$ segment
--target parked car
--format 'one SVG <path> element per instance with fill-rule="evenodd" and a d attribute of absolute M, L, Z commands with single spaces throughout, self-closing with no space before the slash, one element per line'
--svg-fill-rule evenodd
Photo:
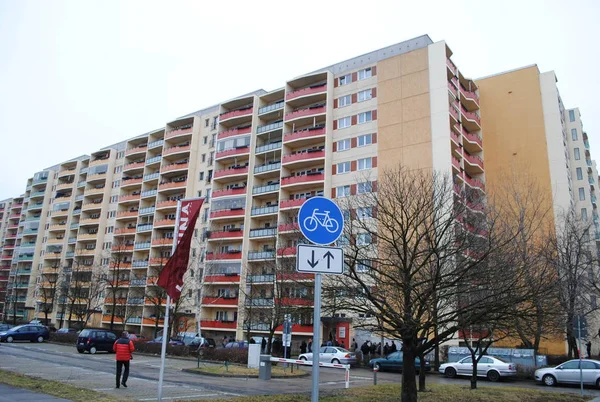
<path fill-rule="evenodd" d="M 41 325 L 35 324 L 26 324 L 7 329 L 0 332 L 0 341 L 11 343 L 11 342 L 21 340 L 27 340 L 31 342 L 35 342 L 36 341 L 41 343 L 49 338 L 49 329 Z"/>
<path fill-rule="evenodd" d="M 188 345 L 200 348 L 215 348 L 216 346 L 215 340 L 212 338 L 206 338 L 202 337 L 199 339 L 197 339 Z"/>
<path fill-rule="evenodd" d="M 163 337 L 161 336 L 147 342 L 147 344 L 162 344 Z M 169 344 L 170 345 L 175 346 L 179 345 L 183 345 L 185 344 L 181 341 L 176 339 L 170 339 Z"/>
<path fill-rule="evenodd" d="M 77 329 L 73 328 L 61 328 L 56 331 L 57 334 L 66 334 L 77 333 L 78 331 Z"/>
<path fill-rule="evenodd" d="M 140 334 L 136 334 L 130 333 L 129 335 L 129 339 L 135 343 L 136 342 L 141 342 L 149 340 L 144 336 Z"/>
<path fill-rule="evenodd" d="M 576 360 L 570 360 L 555 367 L 542 368 L 535 371 L 534 376 L 535 380 L 540 382 L 548 386 L 553 386 L 557 384 L 580 383 L 580 362 L 577 358 Z M 600 388 L 600 360 L 583 359 L 581 362 L 581 373 L 584 384 L 590 384 Z"/>
<path fill-rule="evenodd" d="M 354 365 L 357 363 L 357 359 L 355 353 L 340 347 L 328 346 L 322 346 L 319 351 L 319 361 L 323 363 L 346 364 Z M 305 353 L 299 355 L 299 360 L 313 361 L 313 353 Z"/>
<path fill-rule="evenodd" d="M 388 370 L 393 371 L 403 371 L 403 352 L 399 351 L 391 353 L 385 357 L 372 359 L 369 362 L 369 367 L 376 368 L 380 371 Z M 420 359 L 416 357 L 415 362 L 415 367 L 418 373 L 421 367 L 420 364 Z M 430 362 L 425 360 L 425 372 L 431 371 L 431 367 Z"/>
<path fill-rule="evenodd" d="M 482 356 L 477 365 L 477 377 L 487 377 L 489 380 L 494 382 L 503 377 L 512 377 L 517 375 L 517 369 L 516 364 L 508 362 L 498 357 L 486 356 Z M 473 362 L 470 356 L 462 359 L 457 362 L 451 362 L 440 365 L 439 372 L 447 377 L 452 378 L 459 376 L 471 376 L 473 371 Z"/>
<path fill-rule="evenodd" d="M 117 336 L 111 331 L 104 329 L 95 329 L 85 329 L 80 332 L 77 341 L 76 348 L 79 353 L 89 352 L 90 354 L 94 354 L 99 351 L 105 351 L 109 353 L 113 353 L 113 343 L 117 340 Z"/>
<path fill-rule="evenodd" d="M 224 348 L 239 348 L 248 349 L 248 341 L 237 341 L 235 342 L 230 342 L 225 345 Z"/>

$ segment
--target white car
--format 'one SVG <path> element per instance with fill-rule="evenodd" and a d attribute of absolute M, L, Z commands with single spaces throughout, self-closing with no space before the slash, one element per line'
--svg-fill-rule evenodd
<path fill-rule="evenodd" d="M 346 364 L 355 365 L 357 362 L 356 354 L 345 349 L 340 347 L 330 346 L 322 346 L 319 351 L 319 361 L 322 363 Z M 299 360 L 312 361 L 313 359 L 313 353 L 305 353 L 299 355 Z"/>
<path fill-rule="evenodd" d="M 489 380 L 494 382 L 499 380 L 502 377 L 512 377 L 517 375 L 517 371 L 516 364 L 505 361 L 498 357 L 486 356 L 482 356 L 477 364 L 477 377 L 485 377 Z M 470 356 L 462 359 L 457 362 L 451 362 L 440 365 L 439 369 L 439 373 L 451 378 L 458 376 L 472 376 L 473 370 L 473 362 Z"/>
<path fill-rule="evenodd" d="M 600 361 L 596 360 L 585 359 L 581 360 L 581 371 L 580 368 L 580 360 L 576 359 L 565 362 L 555 367 L 543 368 L 536 370 L 534 374 L 535 380 L 543 383 L 548 386 L 553 386 L 557 384 L 568 383 L 580 383 L 580 375 L 582 377 L 584 384 L 591 384 L 600 387 Z"/>

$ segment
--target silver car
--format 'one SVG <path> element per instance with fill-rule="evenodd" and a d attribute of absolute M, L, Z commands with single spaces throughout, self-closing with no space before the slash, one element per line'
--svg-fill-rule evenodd
<path fill-rule="evenodd" d="M 586 359 L 581 360 L 581 371 L 580 368 L 580 360 L 571 360 L 554 367 L 543 368 L 536 370 L 534 376 L 536 380 L 548 386 L 553 386 L 557 384 L 568 383 L 580 383 L 580 374 L 584 383 L 594 385 L 600 388 L 600 361 L 596 360 Z"/>
<path fill-rule="evenodd" d="M 322 346 L 319 351 L 319 361 L 322 363 L 346 364 L 355 365 L 357 362 L 356 354 L 345 349 L 340 347 L 330 346 Z M 299 360 L 312 361 L 313 359 L 313 353 L 306 353 L 299 355 Z"/>
<path fill-rule="evenodd" d="M 499 380 L 502 377 L 511 377 L 517 375 L 517 371 L 516 364 L 505 361 L 498 357 L 486 356 L 482 356 L 477 365 L 477 377 L 485 377 L 494 382 Z M 473 361 L 470 356 L 462 359 L 456 362 L 445 363 L 441 365 L 440 364 L 439 373 L 443 374 L 450 378 L 458 376 L 471 376 L 473 372 Z"/>

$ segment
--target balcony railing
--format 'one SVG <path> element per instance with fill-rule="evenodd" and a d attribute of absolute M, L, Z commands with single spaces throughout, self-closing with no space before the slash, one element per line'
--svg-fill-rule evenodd
<path fill-rule="evenodd" d="M 162 140 L 159 140 L 152 142 L 148 144 L 148 149 L 150 149 L 158 147 L 163 145 L 164 144 L 164 140 L 160 139 Z"/>
<path fill-rule="evenodd" d="M 285 200 L 281 200 L 280 203 L 280 209 L 288 208 L 299 207 L 305 202 L 307 198 L 299 198 L 301 199 Z"/>
<path fill-rule="evenodd" d="M 258 166 L 254 168 L 254 172 L 255 174 L 267 172 L 275 170 L 279 170 L 281 167 L 281 162 L 276 162 L 272 163 L 269 163 L 264 165 Z"/>
<path fill-rule="evenodd" d="M 175 163 L 167 165 L 162 166 L 161 168 L 161 172 L 165 172 L 177 170 L 183 170 L 188 169 L 189 165 L 189 163 L 185 162 L 187 163 Z"/>
<path fill-rule="evenodd" d="M 240 155 L 249 153 L 250 149 L 249 145 L 245 145 L 234 148 L 232 148 L 218 152 L 216 154 L 215 158 L 217 159 L 226 157 L 231 156 Z"/>
<path fill-rule="evenodd" d="M 252 192 L 253 195 L 261 194 L 271 192 L 278 191 L 280 187 L 280 183 L 275 184 L 253 187 Z"/>
<path fill-rule="evenodd" d="M 218 305 L 233 306 L 237 306 L 238 304 L 238 298 L 236 297 L 203 297 L 202 300 L 202 304 L 205 305 Z"/>
<path fill-rule="evenodd" d="M 294 111 L 285 115 L 285 120 L 287 121 L 303 117 L 317 115 L 326 113 L 326 106 L 320 105 L 316 107 L 311 107 Z"/>
<path fill-rule="evenodd" d="M 168 200 L 166 201 L 158 202 L 155 208 L 158 209 L 164 208 L 175 207 L 177 206 L 177 201 L 173 200 Z"/>
<path fill-rule="evenodd" d="M 210 232 L 208 236 L 209 239 L 216 239 L 237 238 L 242 238 L 243 236 L 243 231 L 240 229 L 236 229 L 238 230 L 224 231 L 214 232 Z"/>
<path fill-rule="evenodd" d="M 282 178 L 281 183 L 282 186 L 288 185 L 297 184 L 307 183 L 315 181 L 320 181 L 324 180 L 324 173 L 319 172 L 310 173 L 305 175 L 297 176 L 290 176 Z"/>
<path fill-rule="evenodd" d="M 274 236 L 278 233 L 276 228 L 265 228 L 263 229 L 251 229 L 249 233 L 249 237 L 251 238 L 262 237 L 269 237 Z"/>
<path fill-rule="evenodd" d="M 258 109 L 258 113 L 259 115 L 273 111 L 279 110 L 283 108 L 284 106 L 284 101 L 280 101 L 263 107 Z"/>
<path fill-rule="evenodd" d="M 240 277 L 239 273 L 230 273 L 232 274 L 214 275 L 206 275 L 204 278 L 204 282 L 207 283 L 237 283 L 240 281 Z"/>
<path fill-rule="evenodd" d="M 463 126 L 462 131 L 463 134 L 469 141 L 477 143 L 481 148 L 482 146 L 482 140 L 480 135 L 476 133 L 472 133 L 468 132 Z"/>
<path fill-rule="evenodd" d="M 275 275 L 273 274 L 267 274 L 265 275 L 249 275 L 247 278 L 247 282 L 250 283 L 271 283 L 275 281 Z"/>
<path fill-rule="evenodd" d="M 241 187 L 239 188 L 232 188 L 226 189 L 216 190 L 212 192 L 212 198 L 216 198 L 219 197 L 237 195 L 243 195 L 247 193 L 247 188 L 245 187 Z"/>
<path fill-rule="evenodd" d="M 147 165 L 153 164 L 161 161 L 162 159 L 162 155 L 158 155 L 158 156 L 153 157 L 146 160 L 145 163 Z"/>
<path fill-rule="evenodd" d="M 237 135 L 246 134 L 252 133 L 251 132 L 251 125 L 247 125 L 249 126 L 239 127 L 218 133 L 218 140 Z"/>
<path fill-rule="evenodd" d="M 249 251 L 248 254 L 248 260 L 257 260 L 270 259 L 274 259 L 275 257 L 275 252 L 274 250 L 272 251 Z"/>
<path fill-rule="evenodd" d="M 206 259 L 209 260 L 237 260 L 242 258 L 242 254 L 241 251 L 237 250 L 231 250 L 225 253 L 217 253 L 207 252 L 206 255 Z"/>
<path fill-rule="evenodd" d="M 190 134 L 192 133 L 193 128 L 191 127 L 185 127 L 187 128 L 175 129 L 165 134 L 165 139 L 181 135 Z"/>
<path fill-rule="evenodd" d="M 219 117 L 219 121 L 222 122 L 229 119 L 236 117 L 238 117 L 250 115 L 253 113 L 253 108 L 254 107 L 251 106 L 247 107 L 222 113 Z"/>
<path fill-rule="evenodd" d="M 467 111 L 465 107 L 461 105 L 461 111 L 463 114 L 467 119 L 475 121 L 479 125 L 481 125 L 480 116 L 475 113 Z"/>
<path fill-rule="evenodd" d="M 255 152 L 256 154 L 273 150 L 280 149 L 281 149 L 282 145 L 281 141 L 277 142 L 276 142 L 256 147 Z"/>
<path fill-rule="evenodd" d="M 478 166 L 482 169 L 484 168 L 483 161 L 479 156 L 469 154 L 468 152 L 464 152 L 464 154 L 463 156 L 467 162 L 468 162 L 472 165 L 476 165 Z"/>
<path fill-rule="evenodd" d="M 305 88 L 299 89 L 292 92 L 289 92 L 286 96 L 286 100 L 289 100 L 297 98 L 303 96 L 319 93 L 326 91 L 328 85 L 324 84 L 316 84 Z"/>
<path fill-rule="evenodd" d="M 213 176 L 215 179 L 218 178 L 244 174 L 245 176 L 248 172 L 248 166 L 234 166 L 236 167 L 232 167 L 215 171 Z"/>
<path fill-rule="evenodd" d="M 265 133 L 266 132 L 271 131 L 282 128 L 283 126 L 283 121 L 278 121 L 280 122 L 276 122 L 261 126 L 257 126 L 257 134 Z"/>
<path fill-rule="evenodd" d="M 311 150 L 306 151 L 293 154 L 284 155 L 282 161 L 283 164 L 294 162 L 307 160 L 325 158 L 325 150 Z"/>
<path fill-rule="evenodd" d="M 237 327 L 237 321 L 233 321 L 211 320 L 201 320 L 201 328 L 206 329 L 210 328 L 223 329 L 236 329 Z"/>
<path fill-rule="evenodd" d="M 272 298 L 246 298 L 245 301 L 245 305 L 248 306 L 266 307 L 273 306 L 274 304 L 274 299 Z"/>
<path fill-rule="evenodd" d="M 174 188 L 186 187 L 187 185 L 187 180 L 182 180 L 184 181 L 173 181 L 159 184 L 159 190 L 164 190 Z"/>
<path fill-rule="evenodd" d="M 190 144 L 185 146 L 176 146 L 164 149 L 163 150 L 163 156 L 177 153 L 184 152 L 188 152 L 191 148 Z"/>

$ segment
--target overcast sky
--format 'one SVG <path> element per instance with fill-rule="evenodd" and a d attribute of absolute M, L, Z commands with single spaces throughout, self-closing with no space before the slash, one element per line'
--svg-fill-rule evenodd
<path fill-rule="evenodd" d="M 429 34 L 433 41 L 445 40 L 454 53 L 453 59 L 465 75 L 475 78 L 530 64 L 537 64 L 541 71 L 556 70 L 559 89 L 566 107 L 580 107 L 585 128 L 590 138 L 592 157 L 600 158 L 600 114 L 598 109 L 600 50 L 600 1 L 423 1 L 264 1 L 217 1 L 206 5 L 200 1 L 53 1 L 0 0 L 0 112 L 2 157 L 0 161 L 0 200 L 23 194 L 27 178 L 44 168 L 160 127 L 174 118 L 260 88 L 270 90 L 283 86 L 286 80 L 340 61 L 423 34 Z"/>

